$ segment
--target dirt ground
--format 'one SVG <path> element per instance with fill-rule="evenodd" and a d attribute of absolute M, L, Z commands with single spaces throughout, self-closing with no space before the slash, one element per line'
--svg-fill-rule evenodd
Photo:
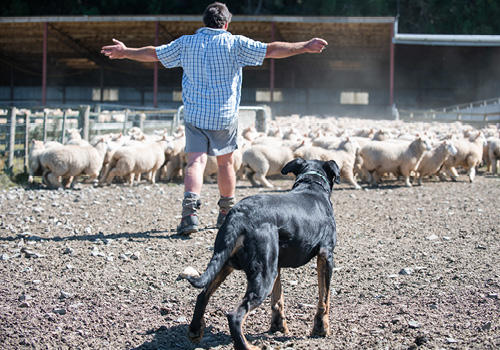
<path fill-rule="evenodd" d="M 212 228 L 216 220 L 217 184 L 205 185 L 201 213 L 202 230 L 188 238 L 174 234 L 179 218 L 183 187 L 179 184 L 141 184 L 133 188 L 118 185 L 102 188 L 81 184 L 79 190 L 12 189 L 0 191 L 0 349 L 233 349 L 225 313 L 235 307 L 244 293 L 246 280 L 241 272 L 234 272 L 213 296 L 207 308 L 205 336 L 200 344 L 191 344 L 186 335 L 198 291 L 184 281 L 176 281 L 178 274 L 188 265 L 202 272 L 211 256 L 216 230 Z M 343 184 L 335 188 L 332 196 L 338 228 L 338 244 L 335 250 L 335 269 L 332 281 L 331 336 L 324 338 L 309 338 L 317 297 L 317 281 L 314 260 L 301 268 L 283 270 L 286 316 L 290 331 L 288 335 L 267 333 L 270 322 L 269 299 L 248 317 L 245 330 L 248 340 L 265 349 L 500 349 L 499 303 L 500 263 L 500 177 L 479 175 L 471 185 L 463 175 L 458 182 L 426 181 L 422 187 L 405 188 L 399 181 L 387 182 L 378 189 L 372 188 L 356 191 Z M 238 198 L 270 190 L 249 187 L 245 180 L 238 184 Z M 279 191 L 291 188 L 292 180 L 273 180 Z"/>

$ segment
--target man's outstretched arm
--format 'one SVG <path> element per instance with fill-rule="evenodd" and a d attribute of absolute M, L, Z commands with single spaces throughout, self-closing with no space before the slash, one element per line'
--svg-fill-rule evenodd
<path fill-rule="evenodd" d="M 300 54 L 307 53 L 321 53 L 328 44 L 324 39 L 318 38 L 314 38 L 310 40 L 303 42 L 296 42 L 292 43 L 284 42 L 275 42 L 269 43 L 267 47 L 266 58 L 284 58 Z"/>
<path fill-rule="evenodd" d="M 156 54 L 156 50 L 154 46 L 148 46 L 140 48 L 130 48 L 126 47 L 123 43 L 115 39 L 111 39 L 116 44 L 102 47 L 101 52 L 103 54 L 111 59 L 129 59 L 137 61 L 148 62 L 154 62 L 159 60 Z"/>

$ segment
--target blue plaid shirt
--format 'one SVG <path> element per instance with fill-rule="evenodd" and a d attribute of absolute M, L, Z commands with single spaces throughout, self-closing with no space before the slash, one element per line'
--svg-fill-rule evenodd
<path fill-rule="evenodd" d="M 265 57 L 267 49 L 267 44 L 253 40 L 241 35 L 234 35 L 222 29 L 216 29 L 204 27 L 199 29 L 194 35 L 185 35 L 165 45 L 156 47 L 156 53 L 160 62 L 167 68 L 183 67 L 182 94 L 184 106 L 184 120 L 198 128 L 210 130 L 223 130 L 236 121 L 241 95 L 242 67 L 250 65 L 256 66 L 261 65 Z"/>

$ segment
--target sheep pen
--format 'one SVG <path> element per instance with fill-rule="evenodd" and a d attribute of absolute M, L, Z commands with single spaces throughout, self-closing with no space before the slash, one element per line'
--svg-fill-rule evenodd
<path fill-rule="evenodd" d="M 174 230 L 179 221 L 183 189 L 181 182 L 158 182 L 154 184 L 145 181 L 133 188 L 119 183 L 104 188 L 82 183 L 77 190 L 47 190 L 42 184 L 0 190 L 0 268 L 2 281 L 0 289 L 0 344 L 6 349 L 50 348 L 137 349 L 209 349 L 228 350 L 233 348 L 225 314 L 236 306 L 245 290 L 246 280 L 242 274 L 233 273 L 214 294 L 207 308 L 205 336 L 200 344 L 191 344 L 186 335 L 198 291 L 176 278 L 188 265 L 202 271 L 211 255 L 216 228 L 218 184 L 204 184 L 200 214 L 201 230 L 187 238 L 178 236 Z M 473 183 L 462 172 L 456 182 L 440 180 L 437 176 L 424 180 L 424 186 L 405 187 L 402 180 L 388 177 L 378 189 L 361 182 L 363 190 L 354 190 L 350 184 L 343 183 L 334 190 L 331 197 L 337 221 L 338 243 L 335 251 L 330 320 L 332 336 L 325 338 L 309 338 L 317 300 L 317 281 L 315 260 L 300 269 L 282 269 L 285 310 L 290 334 L 268 334 L 271 316 L 269 299 L 247 317 L 245 333 L 252 343 L 267 349 L 388 349 L 429 348 L 458 349 L 468 348 L 491 349 L 500 347 L 498 316 L 500 312 L 499 216 L 500 178 L 480 168 Z M 254 187 L 245 178 L 237 182 L 237 199 L 260 193 L 278 193 L 292 187 L 292 179 L 272 178 L 274 188 Z M 412 129 L 407 124 L 397 124 L 398 133 L 413 135 Z M 446 131 L 464 131 L 457 125 L 447 125 Z M 434 131 L 436 140 L 446 139 L 444 133 Z M 381 122 L 376 128 L 388 129 L 391 124 Z M 321 119 L 315 121 L 317 128 L 325 131 Z M 418 131 L 432 131 L 431 125 L 425 125 Z M 337 120 L 337 127 L 347 121 Z M 283 130 L 293 125 L 284 123 Z M 344 137 L 339 131 L 335 136 Z"/>

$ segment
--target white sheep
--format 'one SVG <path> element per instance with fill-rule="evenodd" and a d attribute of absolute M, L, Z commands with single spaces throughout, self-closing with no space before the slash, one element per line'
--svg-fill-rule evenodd
<path fill-rule="evenodd" d="M 457 150 L 457 154 L 453 156 L 449 156 L 447 160 L 444 163 L 444 170 L 449 174 L 453 181 L 456 181 L 458 177 L 457 167 L 462 166 L 468 173 L 470 182 L 474 181 L 476 171 L 475 168 L 481 163 L 483 154 L 483 147 L 486 141 L 483 134 L 480 132 L 471 135 L 469 139 L 462 139 L 454 140 L 453 143 Z M 470 131 L 466 129 L 466 134 L 470 134 Z"/>
<path fill-rule="evenodd" d="M 169 146 L 169 142 L 165 141 L 160 141 L 134 146 L 125 146 L 120 148 L 115 151 L 109 164 L 109 170 L 105 178 L 105 182 L 110 185 L 115 176 L 121 176 L 127 178 L 130 186 L 133 186 L 135 177 L 139 181 L 141 173 L 148 173 L 148 178 L 150 182 L 154 184 L 156 179 L 156 171 L 162 166 L 165 161 L 165 151 Z"/>
<path fill-rule="evenodd" d="M 450 155 L 453 156 L 457 154 L 457 150 L 452 143 L 447 140 L 445 140 L 431 150 L 425 152 L 418 166 L 417 171 L 418 184 L 422 186 L 422 177 L 426 176 L 430 176 L 438 173 L 441 168 L 443 164 Z"/>
<path fill-rule="evenodd" d="M 178 134 L 181 136 L 167 137 L 167 139 L 171 141 L 171 145 L 165 149 L 165 165 L 161 169 L 160 174 L 160 178 L 168 182 L 173 180 L 176 177 L 182 177 L 182 173 L 184 169 L 186 163 L 185 142 L 185 138 L 184 134 Z"/>
<path fill-rule="evenodd" d="M 242 159 L 242 171 L 246 172 L 247 177 L 253 186 L 258 186 L 258 182 L 263 186 L 270 188 L 274 187 L 266 178 L 266 176 L 281 174 L 281 170 L 285 164 L 293 159 L 293 152 L 289 147 L 277 146 L 270 147 L 267 145 L 254 145 L 243 152 Z"/>
<path fill-rule="evenodd" d="M 40 162 L 40 158 L 43 153 L 49 148 L 63 146 L 59 142 L 53 141 L 46 142 L 45 144 L 41 141 L 33 139 L 29 151 L 29 175 L 28 182 L 33 184 L 34 180 L 34 176 L 43 176 L 43 168 Z"/>
<path fill-rule="evenodd" d="M 87 141 L 82 139 L 81 136 L 81 129 L 75 129 L 71 128 L 67 130 L 67 140 L 66 145 L 72 145 L 87 146 L 91 145 Z"/>
<path fill-rule="evenodd" d="M 497 173 L 497 163 L 500 159 L 500 138 L 493 138 L 488 141 L 488 155 L 489 161 L 492 166 L 492 173 L 495 174 Z"/>
<path fill-rule="evenodd" d="M 416 170 L 424 152 L 431 149 L 429 142 L 426 138 L 419 137 L 410 143 L 397 143 L 385 141 L 372 141 L 361 148 L 360 154 L 363 159 L 363 168 L 371 174 L 372 178 L 372 184 L 376 185 L 380 182 L 381 176 L 387 173 L 392 173 L 396 175 L 401 175 L 405 177 L 405 185 L 411 188 L 410 177 L 411 172 Z"/>
<path fill-rule="evenodd" d="M 89 175 L 89 181 L 96 181 L 102 166 L 103 160 L 107 147 L 105 143 L 101 140 L 95 147 L 91 146 L 65 145 L 58 147 L 52 147 L 43 152 L 40 157 L 40 163 L 44 170 L 43 176 L 46 183 L 52 188 L 56 188 L 61 186 L 60 178 L 67 180 L 66 186 L 67 188 L 75 182 L 72 180 L 81 175 Z"/>

